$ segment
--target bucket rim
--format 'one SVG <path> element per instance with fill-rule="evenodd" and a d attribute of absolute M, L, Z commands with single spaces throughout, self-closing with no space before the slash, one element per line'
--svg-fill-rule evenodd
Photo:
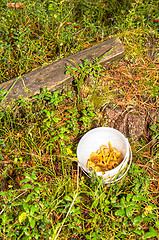
<path fill-rule="evenodd" d="M 94 128 L 86 132 L 81 138 L 77 146 L 76 153 L 78 159 L 78 151 L 80 143 L 82 140 L 82 139 L 86 138 L 89 133 L 90 135 L 90 132 L 92 132 L 98 129 L 112 130 L 118 134 L 122 136 L 121 137 L 125 140 L 126 148 L 126 152 L 124 157 L 121 163 L 116 167 L 106 172 L 109 172 L 111 174 L 115 171 L 120 171 L 122 170 L 122 166 L 129 160 L 129 151 L 130 145 L 128 139 L 118 130 L 114 128 L 108 127 L 97 127 L 95 128 Z M 91 171 L 84 165 L 85 169 L 84 171 L 88 173 L 91 173 Z M 83 170 L 82 164 L 83 166 L 83 163 L 82 162 L 78 160 L 78 161 L 82 168 Z M 118 174 L 117 172 L 115 175 Z M 96 173 L 101 173 L 99 172 L 98 172 Z"/>

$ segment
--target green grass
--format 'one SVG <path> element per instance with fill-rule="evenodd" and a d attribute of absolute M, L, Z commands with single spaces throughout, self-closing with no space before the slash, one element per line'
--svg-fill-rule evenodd
<path fill-rule="evenodd" d="M 90 1 L 86 0 L 82 1 L 77 1 L 73 0 L 69 1 L 50 0 L 40 1 L 37 0 L 33 1 L 27 0 L 23 1 L 24 8 L 20 9 L 12 8 L 7 7 L 8 0 L 2 0 L 0 4 L 1 15 L 0 42 L 1 51 L 0 52 L 2 66 L 0 71 L 1 81 L 6 81 L 30 71 L 42 65 L 67 56 L 90 46 L 94 43 L 106 39 L 109 35 L 116 34 L 120 28 L 122 31 L 126 29 L 147 26 L 149 27 L 149 31 L 154 33 L 158 28 L 158 23 L 153 22 L 153 19 L 157 19 L 158 15 L 157 9 L 159 7 L 157 2 L 153 1 L 148 5 L 149 1 L 144 1 L 143 3 L 131 5 L 131 0 L 114 0 L 108 3 L 105 1 Z"/>
<path fill-rule="evenodd" d="M 71 239 L 97 240 L 136 239 L 159 239 L 159 230 L 158 179 L 159 169 L 157 136 L 159 132 L 159 122 L 156 115 L 150 128 L 150 136 L 136 140 L 129 138 L 133 154 L 133 162 L 129 171 L 120 182 L 109 186 L 105 185 L 101 179 L 93 175 L 90 179 L 77 167 L 76 151 L 77 145 L 81 137 L 89 130 L 98 126 L 108 126 L 108 120 L 101 111 L 101 106 L 109 104 L 113 107 L 118 105 L 125 109 L 129 106 L 136 106 L 141 112 L 148 108 L 157 111 L 158 103 L 158 59 L 157 55 L 158 43 L 158 22 L 153 21 L 157 16 L 158 3 L 154 1 L 142 1 L 133 5 L 128 1 L 112 1 L 109 5 L 104 1 L 95 2 L 86 0 L 82 1 L 23 1 L 24 9 L 10 9 L 6 7 L 7 1 L 3 0 L 0 4 L 2 20 L 1 33 L 1 59 L 2 67 L 1 71 L 2 81 L 18 76 L 44 64 L 77 52 L 109 37 L 119 36 L 125 47 L 125 55 L 123 59 L 110 65 L 102 72 L 98 64 L 92 66 L 86 61 L 85 65 L 70 70 L 75 79 L 74 83 L 52 93 L 45 89 L 38 95 L 33 97 L 29 102 L 22 98 L 6 108 L 1 106 L 0 116 L 0 239 L 50 239 L 54 240 Z M 0 99 L 4 99 L 3 92 L 0 92 Z"/>

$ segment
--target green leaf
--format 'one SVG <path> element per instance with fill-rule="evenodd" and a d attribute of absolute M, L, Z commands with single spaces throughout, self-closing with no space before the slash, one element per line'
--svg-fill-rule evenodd
<path fill-rule="evenodd" d="M 67 70 L 65 73 L 66 75 L 70 73 L 70 70 Z"/>
<path fill-rule="evenodd" d="M 140 202 L 141 200 L 147 202 L 147 198 L 141 195 L 139 197 Z"/>
<path fill-rule="evenodd" d="M 22 212 L 19 217 L 19 220 L 20 224 L 26 219 L 27 215 L 27 213 L 26 212 Z"/>
<path fill-rule="evenodd" d="M 120 217 L 125 215 L 125 211 L 120 209 L 116 211 L 115 214 L 116 216 L 120 216 Z"/>
<path fill-rule="evenodd" d="M 24 179 L 20 181 L 20 185 L 24 183 L 30 182 L 30 179 Z"/>
<path fill-rule="evenodd" d="M 46 127 L 49 128 L 51 124 L 51 122 L 49 121 L 47 122 L 46 123 Z"/>
<path fill-rule="evenodd" d="M 138 196 L 134 195 L 132 199 L 134 201 L 138 201 Z"/>
<path fill-rule="evenodd" d="M 62 139 L 64 139 L 64 135 L 60 133 L 59 132 L 59 137 Z"/>
<path fill-rule="evenodd" d="M 156 131 L 157 130 L 157 126 L 155 125 L 151 125 L 150 128 L 152 131 Z"/>
<path fill-rule="evenodd" d="M 100 200 L 103 201 L 107 198 L 107 196 L 104 192 L 102 195 L 101 193 Z"/>
<path fill-rule="evenodd" d="M 110 203 L 110 201 L 106 199 L 105 202 L 106 205 L 109 205 Z"/>
<path fill-rule="evenodd" d="M 54 117 L 52 120 L 56 123 L 57 123 L 62 119 Z"/>
<path fill-rule="evenodd" d="M 132 208 L 128 207 L 126 209 L 126 213 L 127 217 L 131 217 L 132 215 Z"/>
<path fill-rule="evenodd" d="M 131 194 L 127 194 L 126 199 L 127 202 L 129 202 L 133 195 Z"/>
<path fill-rule="evenodd" d="M 35 226 L 35 219 L 31 218 L 30 221 L 30 225 L 33 229 Z"/>
<path fill-rule="evenodd" d="M 29 207 L 27 203 L 25 201 L 23 204 L 23 207 L 27 214 L 28 212 L 29 214 Z"/>
<path fill-rule="evenodd" d="M 69 136 L 65 136 L 64 139 L 66 140 L 71 138 Z"/>
<path fill-rule="evenodd" d="M 140 216 L 138 216 L 134 218 L 133 221 L 133 225 L 135 226 L 139 224 L 142 220 L 142 217 Z"/>
<path fill-rule="evenodd" d="M 36 172 L 34 170 L 31 175 L 31 179 L 36 180 L 37 180 Z"/>
<path fill-rule="evenodd" d="M 46 115 L 50 120 L 50 112 L 48 110 L 46 113 Z"/>
<path fill-rule="evenodd" d="M 72 198 L 69 196 L 64 196 L 64 200 L 72 202 Z"/>
<path fill-rule="evenodd" d="M 30 200 L 34 200 L 35 198 L 35 197 L 34 193 L 30 193 L 27 197 L 25 201 L 26 201 L 26 203 L 30 201 Z"/>
<path fill-rule="evenodd" d="M 120 202 L 123 206 L 125 203 L 125 197 L 122 197 L 120 201 Z"/>
<path fill-rule="evenodd" d="M 53 4 L 49 4 L 48 9 L 49 11 L 54 10 Z"/>
<path fill-rule="evenodd" d="M 59 139 L 59 136 L 55 136 L 53 139 L 53 141 L 55 141 Z"/>
<path fill-rule="evenodd" d="M 156 221 L 156 226 L 159 230 L 159 221 Z"/>
<path fill-rule="evenodd" d="M 21 206 L 22 204 L 22 202 L 13 202 L 12 201 L 11 206 Z"/>
<path fill-rule="evenodd" d="M 150 227 L 149 230 L 149 232 L 145 233 L 144 236 L 145 240 L 147 238 L 158 237 L 158 234 L 156 230 L 152 227 Z"/>
<path fill-rule="evenodd" d="M 99 199 L 97 199 L 93 202 L 92 206 L 93 208 L 97 208 L 97 206 L 99 203 Z"/>
<path fill-rule="evenodd" d="M 4 158 L 2 154 L 0 152 L 0 159 L 3 160 Z"/>
<path fill-rule="evenodd" d="M 37 218 L 40 220 L 44 219 L 43 218 L 43 216 L 41 215 L 37 215 Z"/>
<path fill-rule="evenodd" d="M 36 187 L 35 186 L 34 191 L 39 194 L 40 192 L 40 191 L 39 187 Z"/>
<path fill-rule="evenodd" d="M 0 196 L 5 196 L 6 198 L 6 192 L 2 192 L 4 191 L 0 192 Z"/>
<path fill-rule="evenodd" d="M 144 230 L 138 230 L 140 229 L 134 231 L 134 233 L 138 234 L 140 237 L 142 235 L 143 231 Z"/>
<path fill-rule="evenodd" d="M 33 205 L 31 208 L 30 213 L 32 216 L 34 213 L 37 209 L 37 207 Z"/>
<path fill-rule="evenodd" d="M 105 207 L 104 210 L 105 213 L 109 212 L 111 210 L 107 207 Z"/>
<path fill-rule="evenodd" d="M 33 189 L 33 186 L 30 184 L 24 184 L 22 187 L 22 189 Z"/>
<path fill-rule="evenodd" d="M 88 240 L 92 238 L 87 234 L 86 236 L 85 234 L 86 239 L 88 239 Z"/>

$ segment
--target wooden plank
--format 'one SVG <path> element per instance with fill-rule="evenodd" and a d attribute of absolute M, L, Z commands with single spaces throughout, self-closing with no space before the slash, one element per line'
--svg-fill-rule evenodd
<path fill-rule="evenodd" d="M 97 45 L 81 51 L 75 54 L 65 58 L 43 67 L 41 67 L 26 74 L 20 77 L 1 84 L 0 90 L 5 90 L 10 92 L 6 97 L 3 103 L 5 105 L 14 99 L 18 99 L 19 96 L 23 96 L 25 99 L 29 99 L 29 97 L 40 93 L 40 90 L 46 86 L 50 91 L 54 91 L 60 87 L 65 83 L 69 83 L 72 79 L 72 75 L 66 75 L 65 72 L 66 71 L 65 67 L 68 63 L 71 66 L 75 66 L 74 62 L 79 65 L 84 59 L 88 59 L 91 64 L 94 58 L 98 59 L 102 57 L 100 64 L 104 66 L 105 65 L 115 60 L 119 60 L 124 54 L 124 48 L 118 36 L 98 44 Z"/>

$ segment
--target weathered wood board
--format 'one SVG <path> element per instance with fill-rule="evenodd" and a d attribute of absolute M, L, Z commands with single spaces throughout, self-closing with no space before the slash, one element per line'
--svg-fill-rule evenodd
<path fill-rule="evenodd" d="M 92 63 L 94 58 L 98 59 L 102 58 L 99 63 L 103 66 L 115 60 L 118 60 L 123 57 L 124 53 L 124 48 L 118 36 L 113 38 L 98 44 L 97 45 L 81 51 L 75 54 L 60 60 L 53 62 L 53 63 L 43 67 L 41 67 L 26 74 L 20 77 L 1 84 L 0 90 L 4 90 L 9 91 L 9 93 L 4 100 L 3 105 L 8 104 L 11 100 L 16 99 L 20 96 L 22 96 L 27 99 L 31 96 L 35 95 L 40 93 L 40 89 L 47 87 L 48 90 L 53 91 L 57 89 L 65 83 L 69 82 L 73 79 L 71 75 L 66 75 L 65 72 L 66 71 L 65 67 L 68 63 L 71 66 L 75 66 L 74 62 L 79 65 L 84 59 L 88 59 Z"/>

